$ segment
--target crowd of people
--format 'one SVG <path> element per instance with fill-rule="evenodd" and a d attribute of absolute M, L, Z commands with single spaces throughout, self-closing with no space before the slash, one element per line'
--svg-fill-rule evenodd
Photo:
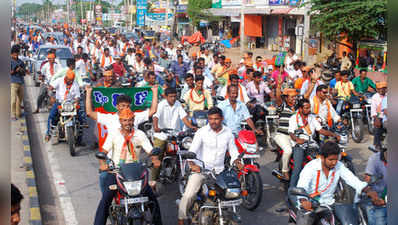
<path fill-rule="evenodd" d="M 368 78 L 366 70 L 361 70 L 359 76 L 349 79 L 352 64 L 343 57 L 340 71 L 334 71 L 332 80 L 326 80 L 322 74 L 325 69 L 320 65 L 308 65 L 290 48 L 282 63 L 246 52 L 237 64 L 233 64 L 231 58 L 217 52 L 211 52 L 198 44 L 190 48 L 169 41 L 159 42 L 145 39 L 139 35 L 140 40 L 128 39 L 122 34 L 100 30 L 73 28 L 56 25 L 43 28 L 49 31 L 59 31 L 64 33 L 64 40 L 58 40 L 50 36 L 44 40 L 39 30 L 20 28 L 16 33 L 11 52 L 11 110 L 14 121 L 21 116 L 21 104 L 23 97 L 23 85 L 26 65 L 17 57 L 23 50 L 22 45 L 26 45 L 29 52 L 33 52 L 41 45 L 64 45 L 69 47 L 75 58 L 67 60 L 67 67 L 63 68 L 57 60 L 56 51 L 50 50 L 40 69 L 43 81 L 48 85 L 42 85 L 35 112 L 38 113 L 44 95 L 49 92 L 53 102 L 48 119 L 48 130 L 44 141 L 50 141 L 51 131 L 57 126 L 58 105 L 65 100 L 84 103 L 85 107 L 80 107 L 79 120 L 82 124 L 87 124 L 87 117 L 107 127 L 108 135 L 100 150 L 111 155 L 116 164 L 132 162 L 139 159 L 139 148 L 150 154 L 154 146 L 165 152 L 166 136 L 160 129 L 167 128 L 181 130 L 190 128 L 196 132 L 190 150 L 196 153 L 209 169 L 215 169 L 218 173 L 223 170 L 225 153 L 229 151 L 231 162 L 242 168 L 241 162 L 236 160 L 238 153 L 233 139 L 242 128 L 241 124 L 244 120 L 250 129 L 258 135 L 263 134 L 265 130 L 258 129 L 252 119 L 252 111 L 257 106 L 275 105 L 279 116 L 277 131 L 274 137 L 276 144 L 283 149 L 282 168 L 283 179 L 290 182 L 290 186 L 302 187 L 309 193 L 316 193 L 321 203 L 333 205 L 333 193 L 340 177 L 359 193 L 365 192 L 372 200 L 368 207 L 369 225 L 386 224 L 385 194 L 386 186 L 386 149 L 382 141 L 387 115 L 387 82 L 374 82 Z M 371 115 L 374 126 L 374 145 L 377 152 L 369 159 L 366 171 L 368 181 L 372 175 L 383 174 L 383 180 L 371 187 L 364 181 L 360 180 L 338 160 L 340 136 L 329 129 L 340 122 L 348 126 L 350 122 L 341 117 L 343 103 L 353 96 L 371 99 Z M 141 112 L 131 112 L 132 97 L 120 94 L 116 102 L 117 114 L 108 114 L 92 111 L 92 87 L 122 88 L 121 77 L 135 77 L 131 87 L 150 87 L 153 93 L 151 107 Z M 96 213 L 95 225 L 105 224 L 115 191 L 103 188 L 116 183 L 115 175 L 107 172 L 106 161 L 100 161 L 100 184 L 103 195 Z M 326 142 L 321 148 L 320 157 L 301 168 L 304 150 L 294 146 L 306 142 L 294 132 L 300 129 L 308 136 L 322 135 L 332 137 L 335 141 Z M 199 175 L 190 177 L 180 203 L 178 214 L 179 224 L 183 224 L 191 203 L 203 180 Z M 200 128 L 194 125 L 190 119 L 196 110 L 208 110 L 208 125 Z M 151 141 L 138 127 L 139 123 L 152 119 L 154 137 Z M 156 203 L 156 192 L 159 169 L 153 168 L 151 172 L 152 176 L 151 189 L 146 190 Z M 159 206 L 155 205 L 154 224 L 161 224 Z M 314 213 L 309 214 L 304 212 L 298 215 L 306 225 Z M 311 203 L 301 198 L 300 203 L 303 210 L 311 211 Z M 295 167 L 290 176 L 288 164 L 291 157 L 295 159 Z M 153 165 L 159 166 L 162 156 L 152 156 Z M 201 171 L 198 165 L 190 163 L 192 171 Z M 86 91 L 84 100 L 80 90 Z M 219 95 L 224 100 L 218 100 Z M 82 80 L 89 80 L 88 84 Z"/>

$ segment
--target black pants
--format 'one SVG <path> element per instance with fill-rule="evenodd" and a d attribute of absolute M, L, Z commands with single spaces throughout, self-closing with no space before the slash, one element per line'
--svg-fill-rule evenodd
<path fill-rule="evenodd" d="M 47 95 L 48 95 L 47 90 L 47 86 L 42 84 L 40 87 L 39 94 L 37 100 L 37 109 L 39 109 L 43 107 L 43 102 Z"/>
<path fill-rule="evenodd" d="M 353 204 L 337 204 L 330 206 L 332 210 L 333 211 L 327 211 L 320 213 L 322 214 L 317 214 L 312 211 L 308 211 L 303 209 L 299 209 L 297 213 L 297 216 L 296 225 L 310 225 L 315 224 L 313 223 L 321 218 L 329 218 L 334 215 L 341 223 L 343 225 L 348 225 L 352 224 L 353 225 L 358 224 L 358 218 L 357 211 Z"/>
<path fill-rule="evenodd" d="M 375 147 L 381 147 L 382 143 L 381 145 L 383 133 L 387 131 L 386 130 L 383 126 L 382 124 L 380 128 L 378 128 L 374 127 L 374 143 Z"/>
<path fill-rule="evenodd" d="M 106 222 L 109 215 L 109 208 L 116 193 L 117 192 L 108 188 L 111 185 L 116 184 L 116 178 L 115 174 L 112 174 L 108 173 L 105 178 L 104 181 L 105 188 L 97 209 L 95 218 L 94 225 L 106 225 Z M 153 223 L 156 225 L 162 225 L 160 209 L 158 202 L 152 190 L 148 184 L 143 191 L 143 192 L 149 199 L 150 202 L 151 200 L 154 204 L 153 208 L 151 209 L 153 218 Z"/>

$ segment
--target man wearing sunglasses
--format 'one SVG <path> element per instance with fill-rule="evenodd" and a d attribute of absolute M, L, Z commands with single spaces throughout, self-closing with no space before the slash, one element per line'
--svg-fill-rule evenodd
<path fill-rule="evenodd" d="M 335 110 L 329 98 L 331 98 L 328 91 L 328 86 L 322 84 L 317 87 L 316 91 L 316 95 L 312 98 L 310 99 L 311 107 L 311 112 L 321 119 L 321 121 L 327 123 L 330 129 L 334 123 L 338 123 L 336 122 L 340 121 L 340 117 Z"/>

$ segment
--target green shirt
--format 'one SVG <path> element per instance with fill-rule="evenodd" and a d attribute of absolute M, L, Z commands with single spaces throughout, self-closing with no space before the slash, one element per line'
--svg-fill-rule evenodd
<path fill-rule="evenodd" d="M 163 93 L 163 89 L 159 84 L 158 89 L 158 96 L 160 97 Z M 148 87 L 152 88 L 152 84 L 151 86 L 148 82 L 145 82 L 145 85 L 142 87 Z"/>
<path fill-rule="evenodd" d="M 355 91 L 362 94 L 368 91 L 369 86 L 373 88 L 374 89 L 376 89 L 375 83 L 370 79 L 367 77 L 366 76 L 363 82 L 362 82 L 359 75 L 352 80 L 352 84 L 354 85 Z"/>

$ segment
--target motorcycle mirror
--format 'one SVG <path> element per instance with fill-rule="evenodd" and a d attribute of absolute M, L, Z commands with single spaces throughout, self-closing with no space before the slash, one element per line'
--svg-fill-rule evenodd
<path fill-rule="evenodd" d="M 95 155 L 95 157 L 99 159 L 106 160 L 107 158 L 106 154 L 103 152 L 97 152 Z"/>
<path fill-rule="evenodd" d="M 185 103 L 185 100 L 181 99 L 179 99 L 179 102 L 183 104 Z"/>
<path fill-rule="evenodd" d="M 221 96 L 218 96 L 215 98 L 219 101 L 224 101 L 225 99 L 225 98 Z"/>
<path fill-rule="evenodd" d="M 186 159 L 196 159 L 196 153 L 192 152 L 188 152 L 190 151 L 186 152 L 183 154 L 183 157 Z"/>
<path fill-rule="evenodd" d="M 155 147 L 155 148 L 152 149 L 151 154 L 152 155 L 159 155 L 161 152 L 160 148 Z"/>
<path fill-rule="evenodd" d="M 304 188 L 292 187 L 288 189 L 289 196 L 290 195 L 295 195 L 300 196 L 309 197 L 308 193 L 306 192 Z"/>

